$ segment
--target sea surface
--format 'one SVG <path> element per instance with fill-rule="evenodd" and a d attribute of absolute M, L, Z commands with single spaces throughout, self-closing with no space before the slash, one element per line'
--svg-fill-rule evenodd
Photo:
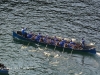
<path fill-rule="evenodd" d="M 100 75 L 100 0 L 0 0 L 0 63 L 3 63 L 8 69 L 9 67 L 9 75 Z M 18 43 L 13 40 L 12 33 L 13 30 L 21 30 L 22 28 L 23 27 L 28 27 L 27 32 L 31 31 L 37 34 L 41 31 L 42 35 L 57 36 L 59 37 L 72 39 L 73 38 L 80 42 L 83 37 L 84 37 L 85 41 L 87 44 L 92 43 L 94 43 L 96 47 L 97 52 L 96 55 L 86 55 L 63 52 L 64 51 L 60 52 L 54 49 L 53 49 L 36 44 L 36 46 L 29 45 L 31 44 L 29 43 L 26 44 L 22 43 Z"/>

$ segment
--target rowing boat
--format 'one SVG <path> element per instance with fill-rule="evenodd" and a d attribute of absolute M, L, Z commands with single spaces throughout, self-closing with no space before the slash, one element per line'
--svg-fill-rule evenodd
<path fill-rule="evenodd" d="M 0 75 L 10 75 L 8 73 L 8 69 L 5 68 L 7 67 L 3 66 L 5 65 L 0 63 Z"/>
<path fill-rule="evenodd" d="M 95 47 L 90 47 L 83 49 L 75 49 L 67 47 L 63 47 L 59 46 L 46 43 L 42 42 L 38 42 L 38 41 L 27 38 L 26 38 L 21 35 L 17 34 L 17 32 L 15 31 L 13 31 L 13 38 L 19 40 L 21 40 L 33 43 L 37 43 L 41 45 L 44 45 L 49 47 L 56 48 L 56 50 L 67 52 L 71 52 L 82 53 L 80 52 L 85 53 L 87 53 L 96 54 L 96 50 Z"/>
<path fill-rule="evenodd" d="M 8 72 L 8 70 L 6 69 L 0 69 L 0 75 L 9 75 Z"/>

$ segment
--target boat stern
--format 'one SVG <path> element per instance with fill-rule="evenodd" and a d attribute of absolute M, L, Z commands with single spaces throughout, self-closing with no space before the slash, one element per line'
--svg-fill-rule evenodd
<path fill-rule="evenodd" d="M 88 51 L 91 52 L 89 53 L 96 54 L 96 49 L 94 48 Z"/>

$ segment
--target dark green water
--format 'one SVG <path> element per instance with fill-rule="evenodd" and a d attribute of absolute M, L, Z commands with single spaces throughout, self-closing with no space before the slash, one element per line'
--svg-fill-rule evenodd
<path fill-rule="evenodd" d="M 100 47 L 100 1 L 98 0 L 7 0 L 1 0 L 0 3 L 0 63 L 5 63 L 3 64 L 9 68 L 10 68 L 9 73 L 9 75 L 100 75 L 100 55 L 99 51 Z M 36 33 L 40 32 L 44 35 L 49 34 L 47 35 L 53 36 L 57 36 L 67 38 L 76 38 L 80 42 L 82 37 L 85 37 L 86 43 L 90 43 L 91 42 L 95 43 L 97 52 L 97 54 L 92 56 L 91 55 L 69 54 L 64 52 L 64 53 L 58 51 L 53 49 L 46 48 L 42 46 L 35 47 L 35 46 L 26 45 L 19 43 L 14 42 L 12 36 L 12 31 L 15 30 L 21 30 L 21 27 L 29 27 L 28 31 L 32 31 Z"/>

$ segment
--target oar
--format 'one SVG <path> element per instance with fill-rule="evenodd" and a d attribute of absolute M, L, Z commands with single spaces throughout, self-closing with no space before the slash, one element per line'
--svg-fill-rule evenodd
<path fill-rule="evenodd" d="M 54 50 L 54 52 L 56 48 L 56 44 Z"/>
<path fill-rule="evenodd" d="M 73 50 L 72 48 L 71 55 L 72 55 Z"/>
<path fill-rule="evenodd" d="M 39 43 L 34 45 L 38 46 L 36 47 L 39 47 Z"/>
<path fill-rule="evenodd" d="M 46 49 L 48 45 L 48 43 L 45 48 Z"/>
<path fill-rule="evenodd" d="M 64 42 L 63 50 L 62 54 L 64 52 L 65 44 Z"/>
<path fill-rule="evenodd" d="M 27 46 L 29 46 L 30 42 L 29 42 Z"/>
<path fill-rule="evenodd" d="M 72 48 L 71 55 L 73 51 L 73 50 Z"/>
<path fill-rule="evenodd" d="M 27 48 L 29 46 L 30 42 L 25 46 L 26 45 L 22 45 L 21 49 L 22 48 Z"/>
<path fill-rule="evenodd" d="M 64 52 L 64 47 L 62 52 L 63 54 Z"/>
<path fill-rule="evenodd" d="M 24 28 L 29 29 L 32 27 L 29 26 Z"/>

